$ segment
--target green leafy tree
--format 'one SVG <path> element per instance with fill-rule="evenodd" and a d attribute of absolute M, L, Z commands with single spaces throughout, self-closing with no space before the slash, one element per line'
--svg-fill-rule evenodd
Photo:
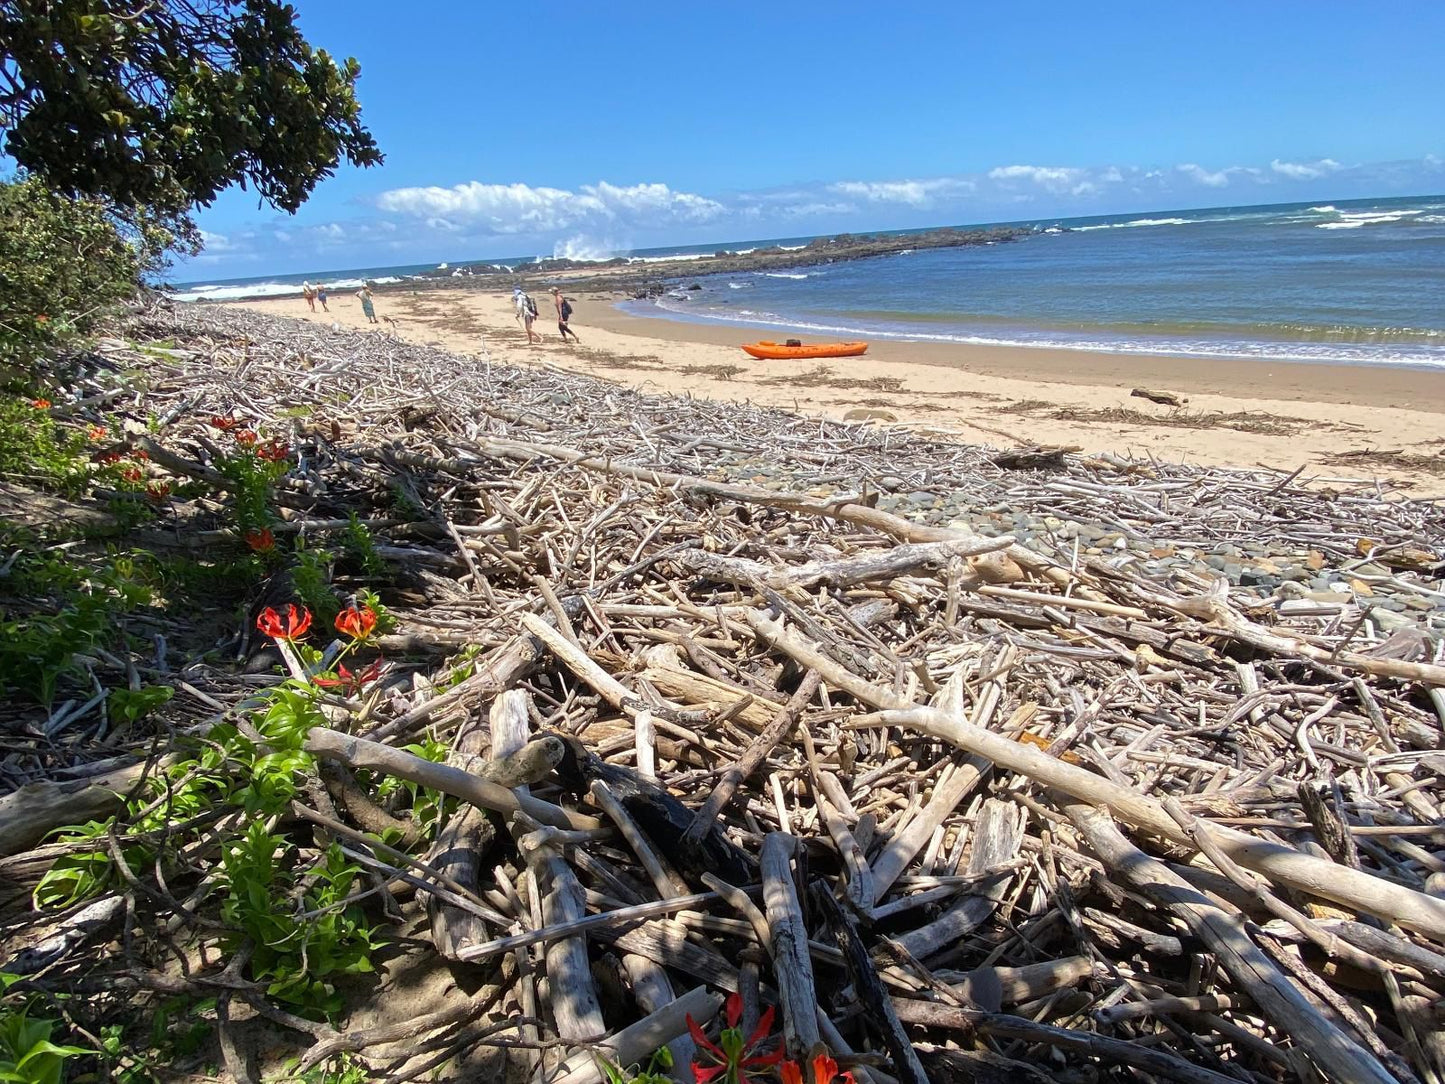
<path fill-rule="evenodd" d="M 274 206 L 293 212 L 343 158 L 357 166 L 377 165 L 383 158 L 362 123 L 354 85 L 361 69 L 354 59 L 338 61 L 307 43 L 297 27 L 294 7 L 271 0 L 0 0 L 0 126 L 7 154 L 67 194 L 103 197 L 117 206 L 179 215 L 233 184 L 250 187 Z"/>
<path fill-rule="evenodd" d="M 86 333 L 118 303 L 134 293 L 146 256 L 144 246 L 130 243 L 104 203 L 95 199 L 71 199 L 53 192 L 35 177 L 0 184 L 0 280 L 5 284 L 0 293 L 0 368 L 11 370 L 9 382 L 13 386 L 18 368 L 22 377 L 36 356 L 74 335 Z"/>

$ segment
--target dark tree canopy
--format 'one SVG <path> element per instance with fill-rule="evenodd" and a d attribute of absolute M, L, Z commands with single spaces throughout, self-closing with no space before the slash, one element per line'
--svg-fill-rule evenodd
<path fill-rule="evenodd" d="M 354 87 L 361 68 L 353 58 L 340 62 L 310 45 L 298 31 L 294 7 L 271 0 L 0 0 L 0 127 L 6 153 L 52 186 L 69 194 L 103 197 L 120 207 L 182 212 L 194 203 L 208 203 L 231 183 L 251 188 L 274 206 L 293 212 L 342 159 L 363 167 L 383 160 L 370 133 L 362 125 Z"/>

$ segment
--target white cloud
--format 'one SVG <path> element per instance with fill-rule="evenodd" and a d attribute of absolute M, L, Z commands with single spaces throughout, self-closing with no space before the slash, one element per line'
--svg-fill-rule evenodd
<path fill-rule="evenodd" d="M 199 231 L 201 240 L 206 251 L 215 254 L 219 254 L 234 250 L 234 246 L 229 237 L 225 234 L 207 231 L 203 229 Z"/>
<path fill-rule="evenodd" d="M 837 182 L 829 186 L 831 192 L 863 199 L 873 202 L 900 203 L 920 207 L 928 205 L 937 197 L 944 197 L 972 192 L 976 186 L 971 180 L 958 178 L 933 178 L 935 179 L 873 182 L 851 181 Z"/>
<path fill-rule="evenodd" d="M 857 205 L 843 202 L 814 201 L 789 205 L 781 208 L 781 213 L 791 218 L 815 217 L 825 215 L 844 215 L 857 213 L 859 209 Z"/>
<path fill-rule="evenodd" d="M 1071 167 L 1047 167 L 1023 165 L 1012 165 L 993 168 L 987 175 L 989 179 L 1007 184 L 1016 181 L 1026 181 L 1053 193 L 1067 192 L 1078 185 L 1087 181 L 1089 171 Z"/>
<path fill-rule="evenodd" d="M 1274 159 L 1270 165 L 1274 172 L 1293 180 L 1312 180 L 1326 176 L 1341 169 L 1341 164 L 1327 157 L 1312 163 L 1295 163 Z"/>
<path fill-rule="evenodd" d="M 1195 182 L 1210 187 L 1223 187 L 1228 185 L 1230 177 L 1230 170 L 1210 171 L 1195 163 L 1185 163 L 1175 167 L 1176 171 Z"/>
<path fill-rule="evenodd" d="M 395 189 L 382 193 L 375 202 L 381 210 L 417 218 L 440 230 L 480 228 L 494 234 L 542 233 L 565 230 L 581 225 L 620 219 L 653 225 L 706 222 L 724 213 L 724 205 L 702 196 L 673 190 L 664 184 L 654 182 L 622 187 L 605 182 L 582 186 L 579 191 L 519 184 L 490 184 L 474 181 L 447 188 L 432 186 Z"/>

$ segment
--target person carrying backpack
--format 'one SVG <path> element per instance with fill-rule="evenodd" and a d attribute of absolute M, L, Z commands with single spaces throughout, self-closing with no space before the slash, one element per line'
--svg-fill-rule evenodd
<path fill-rule="evenodd" d="M 571 330 L 568 324 L 572 310 L 571 304 L 562 294 L 559 287 L 553 286 L 552 292 L 558 320 L 558 328 L 564 344 L 570 334 L 574 342 L 580 342 L 580 338 Z"/>
<path fill-rule="evenodd" d="M 525 328 L 529 345 L 535 341 L 539 343 L 543 340 L 539 333 L 534 332 L 533 325 L 538 315 L 538 310 L 535 303 L 521 287 L 515 287 L 514 292 L 514 301 L 517 311 L 517 315 Z"/>

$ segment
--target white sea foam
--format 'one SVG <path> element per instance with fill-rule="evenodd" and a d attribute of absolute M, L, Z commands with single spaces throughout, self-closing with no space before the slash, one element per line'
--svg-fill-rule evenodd
<path fill-rule="evenodd" d="M 249 298 L 300 296 L 302 291 L 301 283 L 262 282 L 247 284 L 207 284 L 188 287 L 172 292 L 168 295 L 172 300 L 185 302 L 202 301 L 222 301 Z M 376 285 L 399 282 L 403 279 L 394 275 L 367 280 L 352 278 L 317 284 L 331 291 L 337 291 L 360 288 L 366 280 Z"/>
<path fill-rule="evenodd" d="M 1339 221 L 1318 223 L 1315 228 L 1332 229 L 1349 229 L 1372 225 L 1391 223 L 1424 215 L 1427 208 L 1405 209 L 1389 212 L 1341 212 Z"/>
<path fill-rule="evenodd" d="M 810 277 L 808 273 L 770 272 L 763 272 L 761 276 L 770 278 L 796 280 L 802 280 Z"/>
<path fill-rule="evenodd" d="M 627 256 L 627 263 L 651 263 L 681 261 L 691 261 L 709 259 L 713 258 L 713 253 L 692 253 L 686 254 L 641 257 L 637 256 Z"/>
<path fill-rule="evenodd" d="M 597 241 L 582 236 L 556 241 L 550 259 L 565 259 L 580 262 L 604 262 L 614 258 L 617 254 L 617 246 L 607 241 Z M 550 257 L 538 256 L 534 262 L 540 262 Z"/>
<path fill-rule="evenodd" d="M 1101 224 L 1075 227 L 1075 232 L 1083 232 L 1106 229 L 1153 226 L 1190 224 L 1210 220 L 1200 219 L 1168 218 L 1154 219 L 1144 218 L 1126 222 Z"/>
<path fill-rule="evenodd" d="M 1332 205 L 1325 205 L 1323 206 L 1311 207 L 1310 211 L 1317 213 L 1337 213 L 1337 208 Z"/>
<path fill-rule="evenodd" d="M 779 245 L 778 248 L 783 251 L 798 251 L 807 247 L 807 245 L 801 245 L 789 246 Z"/>
<path fill-rule="evenodd" d="M 744 282 L 745 283 L 731 282 L 726 283 L 730 289 L 743 289 L 748 288 L 751 284 Z"/>

